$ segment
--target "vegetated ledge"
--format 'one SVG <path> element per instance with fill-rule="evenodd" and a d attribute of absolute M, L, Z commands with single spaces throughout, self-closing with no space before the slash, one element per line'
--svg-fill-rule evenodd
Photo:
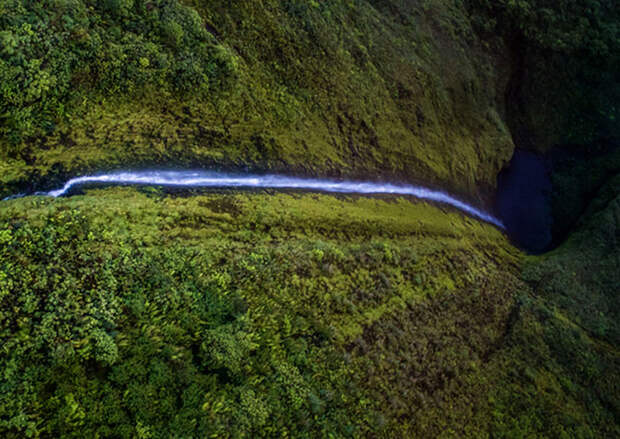
<path fill-rule="evenodd" d="M 210 189 L 222 188 L 227 189 L 265 189 L 310 191 L 330 193 L 362 195 L 387 195 L 411 197 L 419 200 L 432 202 L 454 208 L 472 217 L 489 223 L 503 229 L 503 224 L 490 214 L 443 191 L 433 190 L 423 186 L 398 184 L 382 182 L 324 179 L 311 179 L 272 174 L 260 175 L 256 174 L 218 173 L 201 170 L 166 170 L 145 171 L 127 170 L 113 173 L 82 176 L 69 180 L 60 188 L 47 192 L 38 192 L 34 193 L 55 197 L 70 194 L 74 188 L 86 185 L 127 185 L 156 186 L 191 189 L 195 188 Z M 7 197 L 7 199 L 18 198 L 24 194 Z"/>
<path fill-rule="evenodd" d="M 561 244 L 568 234 L 562 239 L 558 239 L 553 225 L 551 199 L 552 195 L 557 198 L 557 194 L 552 191 L 551 176 L 551 160 L 540 154 L 517 149 L 511 161 L 500 174 L 498 180 L 498 191 L 494 201 L 481 204 L 479 199 L 461 194 L 454 195 L 459 199 L 475 206 L 480 206 L 492 214 L 496 214 L 506 227 L 506 232 L 515 245 L 533 254 L 540 254 L 551 250 Z M 63 186 L 67 181 L 77 176 L 64 170 L 63 166 L 56 166 L 44 177 L 35 178 L 31 181 L 13 182 L 13 190 L 5 187 L 3 196 L 41 192 L 46 192 Z M 206 171 L 239 175 L 250 173 L 260 175 L 268 174 L 264 168 L 258 165 L 249 165 L 242 168 L 233 166 L 213 166 Z M 184 170 L 188 162 L 180 163 L 178 167 L 148 166 L 146 161 L 141 170 Z M 319 178 L 324 177 L 302 171 L 288 175 L 301 178 Z M 85 174 L 92 175 L 109 174 L 127 169 L 112 167 L 106 171 L 90 172 Z M 335 172 L 326 176 L 339 182 L 343 180 L 343 174 Z M 430 189 L 446 192 L 444 187 L 422 184 Z M 370 179 L 364 178 L 365 181 L 384 183 L 390 179 Z M 368 176 L 367 172 L 352 172 L 353 176 Z M 613 161 L 598 160 L 608 166 L 613 166 Z M 620 150 L 616 148 L 610 151 L 617 154 Z M 562 153 L 554 150 L 555 156 Z M 555 237 L 552 243 L 552 233 Z M 289 169 L 283 165 L 282 169 Z"/>
<path fill-rule="evenodd" d="M 128 169 L 139 170 L 169 170 L 199 169 L 213 172 L 237 174 L 279 174 L 302 178 L 326 178 L 340 180 L 344 179 L 419 185 L 435 190 L 448 192 L 468 203 L 489 210 L 493 210 L 495 189 L 484 184 L 473 192 L 464 191 L 462 186 L 450 179 L 440 179 L 430 171 L 418 176 L 404 171 L 396 171 L 392 169 L 366 169 L 362 166 L 344 170 L 337 165 L 318 168 L 301 164 L 280 161 L 272 163 L 245 161 L 232 162 L 228 160 L 200 160 L 194 157 L 178 157 L 172 156 L 161 159 L 110 159 L 91 163 L 73 162 L 69 165 L 58 162 L 47 168 L 43 169 L 37 166 L 27 166 L 20 172 L 19 176 L 2 181 L 0 192 L 2 198 L 18 193 L 32 193 L 52 190 L 61 186 L 67 181 L 78 176 L 117 172 Z M 6 167 L 12 166 L 7 162 Z"/>

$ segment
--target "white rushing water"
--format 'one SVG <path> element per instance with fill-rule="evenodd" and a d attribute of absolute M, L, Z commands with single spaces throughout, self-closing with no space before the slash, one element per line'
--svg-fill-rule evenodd
<path fill-rule="evenodd" d="M 277 175 L 240 175 L 201 171 L 128 171 L 115 173 L 79 177 L 69 180 L 62 188 L 48 192 L 46 195 L 57 197 L 64 195 L 74 186 L 90 183 L 155 185 L 182 187 L 223 188 L 256 188 L 295 189 L 339 193 L 362 194 L 391 194 L 411 196 L 416 198 L 450 205 L 472 216 L 504 229 L 502 222 L 493 216 L 479 209 L 444 192 L 414 185 L 353 181 L 341 181 L 325 179 L 315 179 L 292 177 Z"/>

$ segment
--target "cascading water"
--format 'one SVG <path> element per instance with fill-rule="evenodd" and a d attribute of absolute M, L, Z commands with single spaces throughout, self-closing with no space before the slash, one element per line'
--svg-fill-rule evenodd
<path fill-rule="evenodd" d="M 386 183 L 347 181 L 340 181 L 324 179 L 311 179 L 274 175 L 240 175 L 219 173 L 203 171 L 129 171 L 115 173 L 78 177 L 70 180 L 60 189 L 51 191 L 44 194 L 54 197 L 63 196 L 74 186 L 91 183 L 140 185 L 154 185 L 184 187 L 221 188 L 260 188 L 309 190 L 336 193 L 365 194 L 391 194 L 412 196 L 416 198 L 450 205 L 472 216 L 504 229 L 501 221 L 489 214 L 474 207 L 443 192 L 413 185 L 401 185 Z"/>

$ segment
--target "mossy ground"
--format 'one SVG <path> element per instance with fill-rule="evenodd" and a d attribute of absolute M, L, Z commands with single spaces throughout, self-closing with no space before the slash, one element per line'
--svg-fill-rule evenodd
<path fill-rule="evenodd" d="M 494 228 L 442 208 L 403 199 L 339 197 L 306 193 L 234 192 L 171 195 L 154 188 L 89 189 L 85 194 L 63 199 L 33 197 L 5 202 L 0 213 L 0 335 L 4 346 L 0 358 L 4 375 L 0 400 L 0 430 L 6 438 L 32 434 L 70 437 L 99 436 L 144 437 L 195 436 L 388 437 L 460 437 L 579 434 L 586 438 L 618 432 L 613 417 L 617 351 L 582 335 L 569 314 L 542 311 L 536 304 L 555 299 L 536 298 L 519 274 L 523 256 Z M 576 364 L 586 369 L 568 370 L 567 357 L 580 351 Z M 586 388 L 589 379 L 598 386 Z"/>

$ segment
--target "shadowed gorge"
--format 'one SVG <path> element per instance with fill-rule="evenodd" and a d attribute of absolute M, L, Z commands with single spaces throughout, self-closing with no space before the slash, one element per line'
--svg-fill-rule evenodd
<path fill-rule="evenodd" d="M 0 437 L 5 438 L 463 438 L 619 438 L 620 432 L 620 9 L 614 0 L 255 0 L 0 0 L 0 261 Z"/>

